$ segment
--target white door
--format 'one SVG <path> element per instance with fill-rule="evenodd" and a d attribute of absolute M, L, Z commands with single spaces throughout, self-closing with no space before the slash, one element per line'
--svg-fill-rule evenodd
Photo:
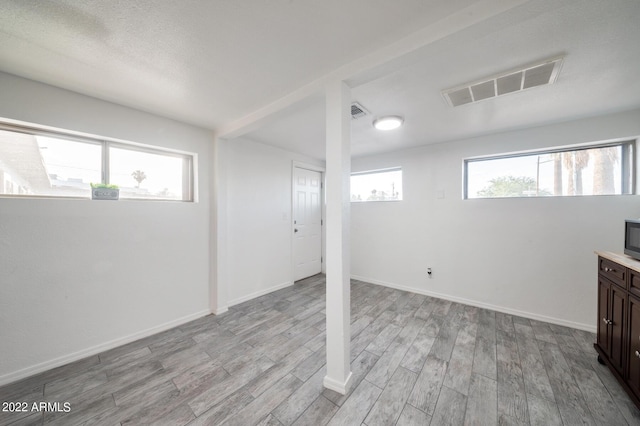
<path fill-rule="evenodd" d="M 322 174 L 319 172 L 295 167 L 294 172 L 293 223 L 293 243 L 295 269 L 294 276 L 295 281 L 320 273 L 322 269 L 321 261 L 322 251 L 322 189 L 321 184 Z"/>

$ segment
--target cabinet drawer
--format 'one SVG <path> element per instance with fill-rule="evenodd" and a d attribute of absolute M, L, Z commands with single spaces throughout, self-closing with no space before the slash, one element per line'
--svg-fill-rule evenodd
<path fill-rule="evenodd" d="M 618 285 L 626 289 L 626 279 L 627 269 L 620 265 L 607 259 L 600 257 L 599 260 L 599 272 L 608 278 L 613 282 Z"/>

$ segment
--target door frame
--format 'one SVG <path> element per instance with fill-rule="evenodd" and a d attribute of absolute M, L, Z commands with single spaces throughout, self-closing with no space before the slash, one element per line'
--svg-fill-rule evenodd
<path fill-rule="evenodd" d="M 321 273 L 326 273 L 326 263 L 323 259 L 326 259 L 325 247 L 326 235 L 324 222 L 326 214 L 326 210 L 325 193 L 324 189 L 325 185 L 325 167 L 308 163 L 293 160 L 291 167 L 291 184 L 290 197 L 291 201 L 290 220 L 290 242 L 291 264 L 291 284 L 295 284 L 295 274 L 294 233 L 295 185 L 295 173 L 296 169 L 302 169 L 319 172 L 321 176 L 321 187 L 320 191 L 321 205 L 321 219 L 323 224 L 321 228 L 321 255 L 323 260 L 321 266 Z"/>

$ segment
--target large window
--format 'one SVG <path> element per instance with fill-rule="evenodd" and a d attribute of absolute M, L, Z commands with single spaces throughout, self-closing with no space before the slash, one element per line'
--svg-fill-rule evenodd
<path fill-rule="evenodd" d="M 633 190 L 633 169 L 634 141 L 627 141 L 598 145 L 593 145 L 491 157 L 470 159 L 465 160 L 465 198 L 487 198 L 602 195 L 630 194 Z"/>
<path fill-rule="evenodd" d="M 353 173 L 350 180 L 351 194 L 351 202 L 357 202 L 384 201 L 395 201 L 402 200 L 402 170 L 399 168 Z"/>
<path fill-rule="evenodd" d="M 120 199 L 140 199 L 193 201 L 193 155 L 171 152 L 154 148 L 77 136 L 69 134 L 44 131 L 37 129 L 0 125 L 0 195 L 23 196 L 70 197 L 90 198 L 90 184 L 97 183 L 113 184 L 120 187 Z"/>

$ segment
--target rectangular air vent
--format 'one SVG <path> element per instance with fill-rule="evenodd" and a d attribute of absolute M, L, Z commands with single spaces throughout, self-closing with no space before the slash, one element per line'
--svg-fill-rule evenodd
<path fill-rule="evenodd" d="M 554 83 L 557 79 L 563 59 L 563 57 L 556 57 L 551 59 L 528 65 L 519 69 L 506 72 L 490 77 L 442 91 L 442 94 L 448 104 L 454 107 L 524 90 L 534 87 Z"/>
<path fill-rule="evenodd" d="M 367 115 L 368 111 L 360 104 L 356 102 L 353 102 L 351 106 L 351 113 L 352 119 L 355 119 L 360 118 Z"/>

